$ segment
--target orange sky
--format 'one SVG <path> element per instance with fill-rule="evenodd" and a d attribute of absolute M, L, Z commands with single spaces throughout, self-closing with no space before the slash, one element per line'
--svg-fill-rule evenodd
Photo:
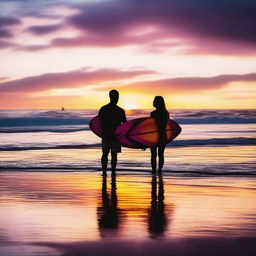
<path fill-rule="evenodd" d="M 168 108 L 182 109 L 195 108 L 255 108 L 256 84 L 256 51 L 254 31 L 255 19 L 248 14 L 244 20 L 244 15 L 248 9 L 256 8 L 255 4 L 248 6 L 241 1 L 233 5 L 225 5 L 221 2 L 216 6 L 212 0 L 205 1 L 200 0 L 196 2 L 180 1 L 149 0 L 147 4 L 133 0 L 91 1 L 56 1 L 52 2 L 47 0 L 42 2 L 26 1 L 20 3 L 13 0 L 0 2 L 0 58 L 2 64 L 0 68 L 0 109 L 7 109 L 58 109 L 62 106 L 69 108 L 97 108 L 108 102 L 108 91 L 113 88 L 120 91 L 119 105 L 127 108 L 151 108 L 154 96 L 161 95 L 165 98 Z M 190 14 L 189 21 L 186 13 Z"/>

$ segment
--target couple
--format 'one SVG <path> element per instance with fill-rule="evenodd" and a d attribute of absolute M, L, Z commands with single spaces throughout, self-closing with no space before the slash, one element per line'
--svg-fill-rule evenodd
<path fill-rule="evenodd" d="M 102 107 L 99 112 L 99 118 L 101 122 L 103 132 L 102 143 L 102 155 L 101 162 L 102 166 L 103 174 L 106 174 L 107 167 L 108 161 L 108 155 L 111 150 L 111 165 L 112 171 L 116 171 L 117 157 L 117 153 L 121 152 L 121 147 L 120 143 L 116 140 L 115 135 L 115 131 L 118 126 L 122 123 L 127 121 L 126 118 L 125 111 L 117 105 L 119 97 L 119 92 L 115 90 L 109 91 L 110 103 Z M 159 160 L 159 172 L 161 172 L 163 167 L 164 161 L 164 151 L 166 146 L 167 140 L 165 129 L 167 121 L 169 118 L 169 114 L 166 109 L 164 99 L 160 96 L 156 96 L 153 102 L 153 106 L 157 109 L 150 113 L 150 117 L 156 119 L 157 126 L 160 132 L 158 146 L 150 148 L 151 152 L 151 161 L 152 171 L 156 173 L 157 165 L 157 153 Z"/>

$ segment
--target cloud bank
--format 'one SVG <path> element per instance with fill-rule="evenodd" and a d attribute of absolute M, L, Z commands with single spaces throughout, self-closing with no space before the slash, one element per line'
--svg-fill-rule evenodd
<path fill-rule="evenodd" d="M 80 4 L 75 2 L 65 1 L 61 3 L 78 11 L 74 14 L 68 15 L 63 18 L 62 24 L 52 25 L 33 25 L 29 26 L 24 30 L 39 37 L 54 33 L 66 26 L 71 26 L 75 31 L 79 31 L 79 35 L 71 38 L 65 37 L 57 37 L 51 40 L 48 44 L 30 45 L 21 45 L 17 49 L 28 50 L 39 50 L 60 47 L 111 47 L 133 45 L 145 47 L 151 52 L 155 52 L 161 48 L 161 50 L 167 50 L 177 46 L 173 44 L 173 40 L 178 40 L 180 45 L 184 47 L 183 54 L 207 54 L 234 55 L 256 53 L 256 36 L 255 32 L 256 22 L 255 16 L 256 10 L 256 2 L 251 0 L 235 0 L 231 1 L 215 0 L 143 0 L 139 1 L 135 0 L 114 0 L 110 1 L 91 1 Z M 21 20 L 9 17 L 4 17 L 0 19 L 0 26 L 19 24 Z M 41 10 L 37 10 L 38 14 L 42 14 Z M 8 36 L 8 31 L 4 32 Z M 6 43 L 6 47 L 11 46 Z M 29 4 L 33 5 L 33 1 Z"/>
<path fill-rule="evenodd" d="M 110 81 L 115 82 L 121 80 L 131 79 L 137 77 L 145 75 L 153 74 L 156 72 L 145 70 L 139 70 L 123 71 L 112 69 L 103 69 L 93 70 L 90 68 L 81 69 L 67 72 L 57 73 L 49 73 L 36 76 L 27 77 L 15 80 L 3 82 L 0 82 L 0 92 L 4 93 L 17 92 L 32 92 L 45 91 L 53 89 L 66 88 L 76 88 L 98 84 L 98 85 L 110 82 Z"/>
<path fill-rule="evenodd" d="M 113 69 L 102 69 L 94 70 L 90 68 L 85 68 L 83 69 L 59 73 L 50 73 L 8 81 L 0 81 L 0 93 L 28 93 L 46 91 L 55 89 L 74 88 L 80 88 L 88 86 L 99 86 L 95 91 L 110 90 L 113 86 L 122 92 L 152 94 L 158 94 L 179 93 L 186 93 L 207 91 L 220 89 L 234 82 L 256 82 L 256 73 L 245 74 L 241 75 L 231 74 L 222 75 L 211 77 L 182 77 L 162 79 L 152 80 L 144 80 L 150 75 L 158 75 L 154 72 L 149 70 L 137 70 L 125 71 Z M 127 80 L 136 78 L 141 81 L 127 84 Z M 114 84 L 110 86 L 111 82 Z"/>
<path fill-rule="evenodd" d="M 229 75 L 223 75 L 211 77 L 183 77 L 177 78 L 163 79 L 151 81 L 147 81 L 136 83 L 130 84 L 126 87 L 124 87 L 124 90 L 132 91 L 136 91 L 139 93 L 146 93 L 150 90 L 151 94 L 156 94 L 160 91 L 162 94 L 175 93 L 186 93 L 206 91 L 215 90 L 223 88 L 231 83 L 238 82 L 256 82 L 256 73 L 250 73 L 252 74 L 236 75 L 235 74 Z"/>

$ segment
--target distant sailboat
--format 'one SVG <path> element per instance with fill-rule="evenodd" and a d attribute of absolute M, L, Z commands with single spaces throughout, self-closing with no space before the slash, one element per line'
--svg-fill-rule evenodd
<path fill-rule="evenodd" d="M 66 109 L 62 106 L 61 110 L 64 111 Z"/>

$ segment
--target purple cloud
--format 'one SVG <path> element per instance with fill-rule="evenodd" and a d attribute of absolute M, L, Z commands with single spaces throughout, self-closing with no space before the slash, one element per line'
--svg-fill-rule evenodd
<path fill-rule="evenodd" d="M 0 27 L 15 25 L 20 24 L 21 22 L 19 19 L 10 17 L 0 17 Z"/>
<path fill-rule="evenodd" d="M 255 12 L 256 14 L 256 2 L 249 0 L 235 0 L 231 1 L 215 0 L 140 0 L 113 0 L 111 1 L 91 1 L 80 4 L 70 2 L 66 2 L 67 6 L 78 9 L 78 13 L 73 14 L 65 18 L 61 25 L 30 26 L 25 30 L 39 36 L 55 32 L 67 25 L 72 27 L 80 32 L 80 35 L 73 38 L 55 38 L 47 45 L 28 45 L 17 47 L 18 50 L 41 50 L 56 47 L 85 47 L 89 46 L 98 47 L 113 47 L 131 45 L 136 45 L 141 47 L 145 51 L 155 53 L 174 49 L 177 45 L 173 45 L 172 39 L 179 39 L 180 51 L 184 54 L 210 54 L 233 55 L 256 54 L 256 33 L 254 32 L 256 25 Z M 138 30 L 142 32 L 150 27 L 155 29 L 151 32 L 138 34 L 134 33 Z M 7 24 L 9 20 L 5 20 L 2 24 Z"/>
<path fill-rule="evenodd" d="M 30 32 L 36 35 L 43 35 L 55 32 L 62 28 L 62 25 L 60 24 L 55 24 L 57 25 L 53 25 L 31 26 L 26 29 L 26 31 Z"/>
<path fill-rule="evenodd" d="M 2 29 L 0 29 L 0 38 L 9 38 L 13 37 L 12 32 L 11 34 L 8 30 Z"/>
<path fill-rule="evenodd" d="M 77 88 L 86 86 L 94 84 L 102 84 L 105 82 L 116 81 L 133 78 L 144 75 L 153 74 L 156 72 L 145 70 L 122 71 L 113 69 L 106 69 L 94 70 L 87 68 L 87 69 L 71 71 L 63 73 L 49 73 L 36 76 L 33 76 L 15 80 L 3 82 L 0 82 L 0 92 L 30 92 L 43 91 L 52 89 L 65 88 Z"/>
<path fill-rule="evenodd" d="M 135 36 L 131 35 L 125 35 L 121 36 L 117 34 L 114 34 L 110 36 L 105 37 L 107 36 L 104 34 L 93 34 L 93 33 L 85 36 L 81 36 L 74 38 L 58 38 L 54 39 L 51 43 L 51 46 L 60 47 L 65 47 L 84 46 L 88 46 L 109 47 L 121 46 L 130 45 L 142 45 L 146 44 L 150 41 L 155 39 L 156 34 L 143 35 L 139 36 L 139 35 Z"/>
<path fill-rule="evenodd" d="M 192 0 L 149 0 L 145 1 L 129 0 L 123 0 L 121 1 L 110 1 L 87 4 L 79 8 L 81 12 L 70 17 L 67 22 L 79 29 L 83 31 L 89 31 L 93 33 L 103 33 L 107 35 L 115 33 L 124 33 L 129 29 L 141 25 L 155 25 L 165 29 L 173 34 L 183 34 L 211 38 L 243 42 L 256 42 L 256 35 L 254 32 L 256 25 L 255 15 L 256 9 L 256 2 L 235 0 L 231 2 L 224 2 L 221 0 L 210 1 L 200 0 L 190 1 Z"/>
<path fill-rule="evenodd" d="M 219 89 L 224 87 L 228 85 L 233 82 L 256 82 L 256 73 L 249 73 L 251 74 L 237 75 L 234 74 L 230 75 L 221 75 L 213 77 L 187 77 L 164 79 L 151 81 L 147 81 L 130 84 L 126 86 L 120 87 L 120 91 L 124 90 L 125 91 L 133 91 L 146 93 L 148 92 L 156 94 L 160 91 L 162 93 L 182 93 L 204 91 Z"/>
<path fill-rule="evenodd" d="M 193 1 L 187 0 L 151 0 L 145 1 L 127 0 L 121 1 L 110 1 L 88 4 L 80 7 L 81 12 L 70 17 L 68 20 L 70 24 L 83 31 L 89 31 L 93 33 L 103 33 L 109 36 L 110 34 L 121 33 L 121 37 L 129 29 L 137 26 L 146 25 L 156 25 L 169 31 L 172 35 L 183 34 L 199 37 L 215 38 L 223 40 L 227 40 L 252 43 L 256 41 L 256 35 L 254 32 L 256 25 L 255 17 L 256 5 L 256 1 L 243 1 L 235 0 L 231 2 L 224 2 L 221 0 L 212 1 L 198 0 Z"/>
<path fill-rule="evenodd" d="M 256 35 L 254 32 L 256 25 L 256 21 L 254 14 L 256 11 L 256 2 L 245 3 L 244 1 L 235 0 L 229 3 L 221 0 L 212 1 L 198 0 L 193 1 L 189 0 L 150 0 L 144 1 L 130 0 L 114 1 L 92 2 L 77 6 L 76 7 L 80 12 L 71 16 L 66 19 L 65 23 L 72 26 L 80 31 L 80 35 L 73 38 L 56 38 L 48 45 L 37 47 L 37 50 L 55 47 L 79 47 L 83 46 L 112 47 L 130 45 L 138 45 L 150 52 L 157 52 L 175 47 L 172 42 L 163 44 L 159 47 L 162 41 L 168 39 L 181 39 L 180 46 L 186 46 L 182 53 L 189 54 L 199 54 L 216 53 L 221 54 L 236 55 L 248 53 L 255 53 L 256 49 Z M 40 34 L 40 29 L 47 32 L 56 31 L 59 27 L 45 27 L 29 28 L 33 33 Z M 138 29 L 143 32 L 148 27 L 152 27 L 156 30 L 143 34 L 131 34 Z M 28 50 L 34 46 L 28 46 Z"/>
<path fill-rule="evenodd" d="M 16 46 L 14 43 L 7 41 L 1 40 L 0 43 L 0 49 L 8 48 Z"/>
<path fill-rule="evenodd" d="M 156 74 L 155 72 L 147 70 L 141 70 L 123 71 L 112 69 L 105 69 L 95 70 L 88 68 L 86 69 L 78 70 L 61 73 L 50 73 L 9 81 L 0 81 L 0 92 L 4 93 L 21 92 L 31 92 L 44 91 L 52 89 L 65 88 L 78 88 L 97 84 L 103 86 L 96 90 L 106 90 L 112 86 L 108 86 L 109 82 L 114 81 L 112 82 L 120 81 L 118 87 L 120 91 L 138 93 L 147 93 L 156 94 L 160 91 L 162 93 L 183 93 L 205 91 L 220 89 L 228 85 L 233 82 L 256 82 L 256 73 L 237 75 L 233 74 L 210 77 L 183 77 L 162 79 L 150 81 L 150 80 L 127 84 L 125 84 L 121 81 L 124 80 L 147 75 Z"/>

